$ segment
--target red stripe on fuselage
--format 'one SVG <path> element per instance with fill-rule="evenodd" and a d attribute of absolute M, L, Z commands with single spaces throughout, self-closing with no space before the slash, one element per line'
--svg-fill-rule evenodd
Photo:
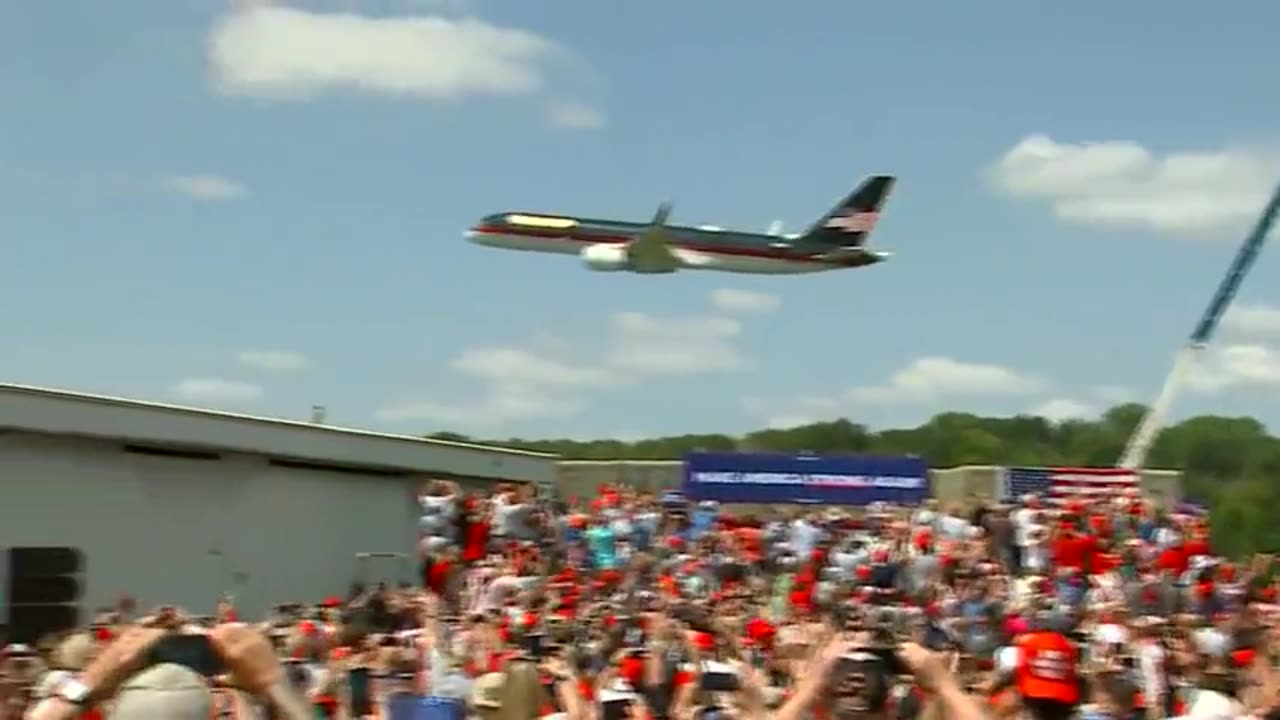
<path fill-rule="evenodd" d="M 856 267 L 868 264 L 865 260 L 857 257 L 835 260 L 766 248 L 737 245 L 713 245 L 673 241 L 673 245 L 680 248 L 711 254 L 752 257 L 788 262 Z M 632 241 L 635 236 L 598 233 L 567 232 L 559 230 L 548 230 L 489 225 L 482 225 L 470 229 L 474 234 L 509 235 L 550 240 L 570 240 L 586 244 L 624 244 Z"/>

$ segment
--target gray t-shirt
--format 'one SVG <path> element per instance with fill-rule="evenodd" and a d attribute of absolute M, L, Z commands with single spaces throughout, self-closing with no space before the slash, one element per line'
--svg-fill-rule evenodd
<path fill-rule="evenodd" d="M 452 495 L 441 496 L 423 495 L 419 500 L 422 511 L 419 521 L 419 530 L 424 534 L 429 536 L 452 537 L 457 513 L 457 503 Z"/>
<path fill-rule="evenodd" d="M 526 504 L 502 504 L 497 507 L 495 512 L 494 533 L 499 536 L 527 540 L 534 540 L 534 534 L 529 525 L 530 516 L 533 510 L 533 506 Z"/>
<path fill-rule="evenodd" d="M 914 595 L 935 584 L 936 579 L 940 577 L 941 563 L 935 555 L 922 555 L 909 560 L 903 565 L 902 580 L 908 593 Z"/>

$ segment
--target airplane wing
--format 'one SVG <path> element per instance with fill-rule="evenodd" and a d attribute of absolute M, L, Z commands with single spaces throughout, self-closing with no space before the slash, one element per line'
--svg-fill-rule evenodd
<path fill-rule="evenodd" d="M 672 249 L 666 227 L 666 221 L 671 211 L 671 204 L 665 201 L 659 207 L 649 226 L 628 243 L 626 250 L 633 270 L 640 273 L 667 273 L 676 271 L 681 265 L 681 260 Z"/>

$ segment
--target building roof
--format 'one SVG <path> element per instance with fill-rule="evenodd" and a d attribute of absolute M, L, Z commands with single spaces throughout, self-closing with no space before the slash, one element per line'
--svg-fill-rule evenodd
<path fill-rule="evenodd" d="M 176 448 L 226 450 L 284 458 L 365 467 L 550 484 L 556 456 L 545 453 L 263 417 L 23 385 L 0 383 L 0 427 L 41 433 L 121 440 Z"/>

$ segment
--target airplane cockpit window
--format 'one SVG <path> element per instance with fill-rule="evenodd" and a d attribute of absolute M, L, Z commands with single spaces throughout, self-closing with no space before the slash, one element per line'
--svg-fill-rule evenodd
<path fill-rule="evenodd" d="M 513 214 L 505 216 L 505 221 L 510 224 L 523 226 L 556 229 L 565 229 L 573 227 L 577 225 L 577 221 L 567 218 L 550 217 L 521 214 Z"/>

